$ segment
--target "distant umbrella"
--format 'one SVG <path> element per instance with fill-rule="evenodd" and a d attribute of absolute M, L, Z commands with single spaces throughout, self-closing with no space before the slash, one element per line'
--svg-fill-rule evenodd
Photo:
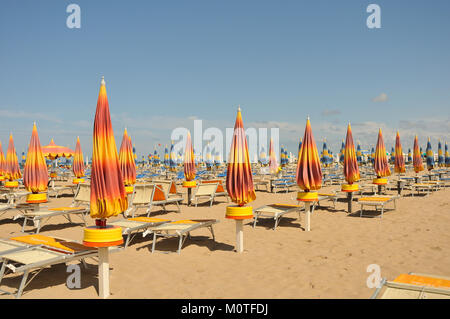
<path fill-rule="evenodd" d="M 168 166 L 169 168 L 170 162 L 169 152 L 168 147 L 166 143 L 165 148 L 164 160 L 164 164 L 167 168 Z"/>
<path fill-rule="evenodd" d="M 391 163 L 395 163 L 395 151 L 394 147 L 391 148 L 390 157 L 390 161 Z"/>
<path fill-rule="evenodd" d="M 83 157 L 80 141 L 78 136 L 76 145 L 74 158 L 72 166 L 72 168 L 74 175 L 78 178 L 82 178 L 84 175 L 85 167 Z"/>
<path fill-rule="evenodd" d="M 192 181 L 195 179 L 196 171 L 194 159 L 194 153 L 192 145 L 191 136 L 189 130 L 188 132 L 186 142 L 186 146 L 184 156 L 184 172 L 185 180 L 188 181 Z"/>
<path fill-rule="evenodd" d="M 279 169 L 276 157 L 276 155 L 273 144 L 273 140 L 271 137 L 270 141 L 269 150 L 269 172 L 272 174 L 277 174 Z"/>
<path fill-rule="evenodd" d="M 357 160 L 356 156 L 355 147 L 353 141 L 352 132 L 350 122 L 348 125 L 345 145 L 344 152 L 344 158 L 343 173 L 346 181 L 350 184 L 354 183 L 360 179 L 360 174 Z"/>
<path fill-rule="evenodd" d="M 9 143 L 7 151 L 6 162 L 6 172 L 5 176 L 9 181 L 13 181 L 18 179 L 22 177 L 22 175 L 19 168 L 17 156 L 12 134 L 11 134 L 9 139 Z"/>
<path fill-rule="evenodd" d="M 432 170 L 433 169 L 435 164 L 434 163 L 434 154 L 432 150 L 431 141 L 430 143 L 430 138 L 428 138 L 427 146 L 426 151 L 426 158 L 427 168 L 428 170 Z"/>
<path fill-rule="evenodd" d="M 172 139 L 171 143 L 170 154 L 170 159 L 169 164 L 171 172 L 172 171 L 176 171 L 177 163 L 177 156 L 174 149 L 174 142 Z"/>
<path fill-rule="evenodd" d="M 6 162 L 3 151 L 1 141 L 0 144 L 0 176 L 4 176 L 6 172 Z"/>
<path fill-rule="evenodd" d="M 412 153 L 410 147 L 408 150 L 408 157 L 407 161 L 409 165 L 410 164 L 412 163 Z"/>
<path fill-rule="evenodd" d="M 297 159 L 298 157 L 298 153 L 299 155 L 302 145 L 302 138 L 301 138 L 299 143 L 298 150 Z"/>
<path fill-rule="evenodd" d="M 416 134 L 414 141 L 413 152 L 413 163 L 414 171 L 417 173 L 424 170 L 422 158 L 421 154 L 421 150 L 419 149 L 418 138 Z"/>
<path fill-rule="evenodd" d="M 56 145 L 53 139 L 51 139 L 51 142 L 47 145 L 42 147 L 42 149 L 44 156 L 49 158 L 53 160 L 62 157 L 70 158 L 74 155 L 74 151 L 67 147 L 61 146 Z"/>
<path fill-rule="evenodd" d="M 267 155 L 264 147 L 262 147 L 261 150 L 259 158 L 260 163 L 263 165 L 267 165 L 268 163 Z"/>
<path fill-rule="evenodd" d="M 399 174 L 401 173 L 405 173 L 406 169 L 405 170 L 405 165 L 400 137 L 399 132 L 397 131 L 395 148 L 394 165 L 394 171 Z"/>
<path fill-rule="evenodd" d="M 359 141 L 357 142 L 357 146 L 356 155 L 357 163 L 361 165 L 363 161 L 362 156 L 361 147 Z"/>
<path fill-rule="evenodd" d="M 443 153 L 441 141 L 439 139 L 438 144 L 438 164 L 440 167 L 444 167 L 445 165 L 445 158 Z"/>
<path fill-rule="evenodd" d="M 46 164 L 39 139 L 36 124 L 34 123 L 25 164 L 24 168 L 24 172 L 23 181 L 25 188 L 30 192 L 35 193 L 39 193 L 47 191 L 48 177 L 48 173 Z M 46 198 L 42 201 L 47 201 Z"/>
<path fill-rule="evenodd" d="M 131 138 L 128 134 L 126 127 L 124 130 L 123 137 L 119 153 L 119 163 L 122 176 L 125 186 L 130 186 L 136 184 L 136 165 L 134 157 L 132 143 Z"/>
<path fill-rule="evenodd" d="M 372 147 L 370 156 L 371 158 L 371 163 L 374 164 L 375 156 L 375 151 L 374 147 Z"/>
<path fill-rule="evenodd" d="M 449 154 L 447 142 L 445 142 L 445 163 L 446 167 L 450 167 L 450 154 Z"/>
<path fill-rule="evenodd" d="M 391 175 L 391 173 L 388 162 L 384 143 L 381 129 L 380 127 L 379 131 L 374 160 L 374 169 L 376 174 L 378 178 L 382 177 L 386 177 Z"/>
<path fill-rule="evenodd" d="M 341 148 L 339 154 L 339 163 L 344 163 L 345 153 L 345 143 L 343 139 L 342 141 Z"/>

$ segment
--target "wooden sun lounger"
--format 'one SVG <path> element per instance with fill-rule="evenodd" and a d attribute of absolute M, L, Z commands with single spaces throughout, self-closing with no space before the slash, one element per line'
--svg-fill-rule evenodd
<path fill-rule="evenodd" d="M 21 231 L 24 232 L 28 220 L 33 221 L 34 226 L 36 230 L 36 233 L 39 233 L 40 229 L 44 224 L 46 222 L 53 217 L 58 216 L 63 216 L 72 224 L 71 215 L 76 215 L 80 217 L 85 225 L 86 225 L 85 215 L 88 211 L 88 209 L 84 207 L 66 207 L 48 208 L 36 210 L 31 206 L 27 204 L 18 204 L 15 208 L 21 212 L 13 218 L 15 220 L 21 218 L 25 219 L 24 220 Z"/>
<path fill-rule="evenodd" d="M 107 223 L 110 225 L 120 226 L 122 229 L 122 235 L 126 237 L 124 248 L 127 248 L 130 242 L 134 239 L 137 234 L 146 230 L 150 227 L 154 227 L 162 224 L 170 222 L 170 220 L 150 217 L 135 217 L 137 218 L 132 218 L 115 221 Z"/>
<path fill-rule="evenodd" d="M 450 278 L 440 276 L 415 273 L 410 273 L 408 274 L 401 274 L 393 281 L 388 281 L 384 279 L 371 297 L 371 299 L 450 299 Z"/>
<path fill-rule="evenodd" d="M 52 265 L 70 262 L 76 260 L 81 260 L 83 263 L 85 258 L 93 257 L 97 257 L 98 253 L 97 249 L 86 247 L 79 243 L 72 241 L 66 241 L 40 235 L 27 235 L 29 236 L 16 237 L 10 239 L 31 244 L 26 248 L 11 252 L 1 253 L 0 258 L 2 265 L 0 271 L 0 284 L 7 270 L 13 273 L 18 274 L 23 274 L 20 284 L 15 297 L 20 298 L 25 287 L 44 269 Z M 0 289 L 2 293 L 14 295 L 13 293 Z M 28 276 L 32 273 L 34 274 L 27 283 Z"/>
<path fill-rule="evenodd" d="M 381 206 L 381 211 L 380 218 L 382 218 L 384 211 L 385 205 L 390 202 L 394 202 L 394 211 L 396 208 L 396 200 L 401 196 L 395 195 L 397 196 L 378 196 L 362 197 L 358 199 L 358 203 L 360 204 L 360 217 L 365 216 L 371 216 L 369 215 L 363 215 L 363 207 L 366 206 L 375 206 L 376 211 L 378 206 Z"/>
<path fill-rule="evenodd" d="M 258 208 L 254 211 L 253 222 L 253 228 L 255 228 L 258 218 L 263 217 L 274 218 L 274 225 L 273 230 L 275 230 L 279 223 L 282 217 L 287 214 L 297 212 L 299 216 L 299 221 L 301 217 L 300 213 L 302 209 L 304 209 L 303 205 L 276 204 L 275 204 L 270 204 Z"/>
<path fill-rule="evenodd" d="M 219 222 L 219 220 L 213 219 L 191 219 L 189 220 L 182 220 L 163 224 L 155 227 L 151 227 L 146 230 L 143 235 L 144 237 L 148 234 L 153 234 L 152 253 L 154 252 L 157 239 L 158 236 L 167 238 L 174 237 L 179 237 L 178 249 L 177 251 L 179 255 L 183 245 L 187 237 L 190 237 L 190 232 L 197 229 L 204 228 L 208 228 L 210 231 L 214 242 L 215 241 L 215 237 L 213 229 L 213 225 Z"/>

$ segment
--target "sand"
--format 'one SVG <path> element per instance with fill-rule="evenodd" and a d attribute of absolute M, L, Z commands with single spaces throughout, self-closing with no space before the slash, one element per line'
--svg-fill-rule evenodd
<path fill-rule="evenodd" d="M 180 255 L 176 254 L 177 239 L 162 239 L 158 241 L 155 253 L 151 253 L 152 239 L 139 237 L 125 250 L 110 255 L 111 276 L 110 280 L 111 298 L 332 298 L 369 298 L 375 290 L 366 284 L 369 273 L 366 268 L 373 263 L 379 265 L 382 277 L 392 280 L 401 273 L 416 272 L 450 276 L 450 189 L 446 188 L 424 197 L 403 197 L 397 201 L 397 210 L 388 210 L 382 218 L 364 218 L 349 216 L 345 213 L 347 202 L 337 202 L 337 209 L 317 208 L 311 217 L 311 232 L 304 231 L 304 213 L 299 223 L 296 213 L 281 220 L 278 229 L 272 230 L 273 220 L 261 221 L 254 229 L 250 220 L 244 221 L 244 251 L 241 255 L 235 252 L 235 221 L 224 218 L 227 201 L 222 197 L 210 208 L 208 203 L 197 208 L 182 205 L 182 212 L 177 214 L 175 205 L 168 205 L 169 212 L 165 213 L 159 208 L 154 207 L 152 215 L 173 219 L 198 218 L 215 218 L 221 221 L 215 225 L 216 244 L 212 240 L 208 230 L 202 229 L 192 233 L 192 240 L 187 240 Z M 92 260 L 87 260 L 88 269 L 81 268 L 81 289 L 69 289 L 66 285 L 67 274 L 65 265 L 58 265 L 44 270 L 26 287 L 22 298 L 98 298 L 97 283 L 97 264 Z M 42 234 L 82 240 L 83 224 L 70 224 L 62 217 L 56 217 L 40 230 Z M 255 208 L 271 203 L 296 203 L 295 192 L 274 194 L 258 190 L 257 199 L 250 205 Z M 0 237 L 5 238 L 21 234 L 21 220 L 11 220 L 18 211 L 11 210 L 0 218 Z M 10 275 L 2 281 L 2 288 L 10 291 L 18 286 L 20 278 L 14 275 Z M 48 202 L 49 207 L 66 206 L 72 202 L 72 196 L 65 196 Z M 325 193 L 340 186 L 329 186 L 322 189 Z M 88 217 L 88 222 L 91 226 L 95 222 Z M 332 206 L 331 202 L 324 202 L 324 206 Z M 359 205 L 354 204 L 354 211 L 359 210 Z M 0 298 L 13 298 L 1 294 Z M 31 223 L 26 230 L 32 230 Z"/>

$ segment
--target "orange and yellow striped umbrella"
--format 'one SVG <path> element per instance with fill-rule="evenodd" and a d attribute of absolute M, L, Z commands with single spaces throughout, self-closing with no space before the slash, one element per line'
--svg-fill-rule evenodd
<path fill-rule="evenodd" d="M 119 159 L 120 167 L 125 186 L 130 186 L 135 184 L 136 180 L 136 166 L 134 156 L 132 143 L 131 138 L 128 134 L 126 128 L 125 128 L 121 145 L 119 155 Z"/>
<path fill-rule="evenodd" d="M 9 143 L 7 151 L 6 162 L 6 171 L 5 176 L 8 180 L 13 181 L 18 179 L 22 177 L 22 175 L 19 168 L 18 160 L 15 148 L 12 134 L 10 134 Z"/>
<path fill-rule="evenodd" d="M 109 217 L 118 215 L 126 210 L 128 206 L 127 197 L 120 167 L 114 135 L 111 122 L 108 102 L 104 78 L 102 77 L 94 123 L 93 136 L 93 146 L 91 176 L 90 211 L 91 218 L 105 219 Z"/>
<path fill-rule="evenodd" d="M 424 170 L 424 168 L 421 154 L 417 135 L 416 135 L 414 140 L 413 155 L 413 165 L 415 173 L 419 173 L 419 172 Z"/>
<path fill-rule="evenodd" d="M 185 180 L 188 181 L 192 181 L 195 179 L 196 173 L 194 154 L 191 138 L 190 132 L 188 131 L 186 142 L 186 145 L 184 157 L 184 172 Z"/>
<path fill-rule="evenodd" d="M 1 141 L 0 144 L 0 176 L 4 176 L 6 172 L 6 162 L 3 151 Z"/>
<path fill-rule="evenodd" d="M 378 178 L 382 177 L 386 177 L 391 175 L 391 173 L 388 162 L 386 154 L 386 151 L 381 128 L 379 130 L 378 138 L 376 146 L 374 164 L 374 169 L 376 174 Z"/>
<path fill-rule="evenodd" d="M 273 140 L 271 137 L 270 141 L 269 150 L 269 171 L 271 174 L 275 174 L 278 173 L 279 169 L 278 163 L 277 162 L 276 155 L 273 144 Z"/>
<path fill-rule="evenodd" d="M 395 148 L 395 152 L 394 169 L 395 173 L 405 173 L 406 169 L 405 168 L 405 163 L 403 155 L 402 146 L 400 140 L 399 132 L 397 131 Z"/>
<path fill-rule="evenodd" d="M 36 126 L 36 124 L 34 123 L 25 164 L 24 169 L 23 183 L 26 189 L 30 192 L 34 193 L 38 193 L 43 192 L 47 190 L 48 178 L 48 173 L 45 158 L 43 154 Z"/>
<path fill-rule="evenodd" d="M 256 196 L 253 183 L 251 168 L 247 142 L 240 107 L 238 107 L 233 136 L 227 168 L 226 187 L 231 200 L 241 206 L 242 206 L 256 199 Z"/>
<path fill-rule="evenodd" d="M 67 147 L 56 145 L 53 139 L 52 138 L 50 144 L 42 147 L 42 149 L 44 156 L 49 158 L 49 159 L 53 160 L 59 157 L 64 157 L 69 158 L 74 155 L 74 151 Z"/>
<path fill-rule="evenodd" d="M 350 185 L 360 179 L 360 173 L 353 140 L 351 127 L 350 122 L 348 125 L 345 146 L 343 151 L 344 155 L 343 168 L 343 173 L 346 180 Z"/>
<path fill-rule="evenodd" d="M 78 136 L 76 145 L 74 158 L 72 168 L 74 175 L 78 178 L 82 178 L 84 175 L 85 168 L 83 155 L 79 138 Z"/>
<path fill-rule="evenodd" d="M 301 149 L 299 153 L 299 157 L 297 165 L 296 180 L 299 187 L 305 191 L 316 190 L 320 189 L 322 184 L 322 174 L 319 156 L 315 141 L 313 136 L 309 118 L 308 116 L 304 135 Z"/>

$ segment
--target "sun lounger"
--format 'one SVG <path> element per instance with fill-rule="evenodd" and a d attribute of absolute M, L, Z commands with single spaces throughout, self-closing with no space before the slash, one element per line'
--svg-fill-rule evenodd
<path fill-rule="evenodd" d="M 362 197 L 358 199 L 358 203 L 360 204 L 360 217 L 365 216 L 370 216 L 368 215 L 363 215 L 363 210 L 364 206 L 375 206 L 376 211 L 379 206 L 381 207 L 381 211 L 380 218 L 382 218 L 386 204 L 392 202 L 394 203 L 394 211 L 396 208 L 396 200 L 401 196 L 395 195 L 397 196 L 378 196 Z"/>
<path fill-rule="evenodd" d="M 206 197 L 210 203 L 210 207 L 211 207 L 214 201 L 215 194 L 217 189 L 219 185 L 219 183 L 213 183 L 205 184 L 203 183 L 198 185 L 195 192 L 192 196 L 191 200 L 195 200 L 195 207 L 197 207 L 198 201 L 199 198 L 203 198 Z"/>
<path fill-rule="evenodd" d="M 190 220 L 182 220 L 163 224 L 155 227 L 151 227 L 146 230 L 143 234 L 144 238 L 148 234 L 153 234 L 152 254 L 154 252 L 157 239 L 157 237 L 166 237 L 164 238 L 179 237 L 178 249 L 177 251 L 179 255 L 183 245 L 187 237 L 190 237 L 190 232 L 197 229 L 206 228 L 210 230 L 213 239 L 215 242 L 215 237 L 213 229 L 213 225 L 219 222 L 219 220 L 213 219 L 194 219 Z"/>
<path fill-rule="evenodd" d="M 289 192 L 289 188 L 293 186 L 295 186 L 298 184 L 291 178 L 281 178 L 272 181 L 272 186 L 271 184 L 272 190 L 273 192 L 277 193 L 279 189 L 284 190 L 285 190 L 287 194 Z"/>
<path fill-rule="evenodd" d="M 150 215 L 152 206 L 156 205 L 159 206 L 163 206 L 164 211 L 166 211 L 166 205 L 175 203 L 177 206 L 178 212 L 181 212 L 179 204 L 183 201 L 183 197 L 174 197 L 176 196 L 170 197 L 169 198 L 168 193 L 165 193 L 162 188 L 159 184 L 149 185 L 153 188 L 152 193 L 150 200 L 149 206 L 147 210 L 147 218 Z"/>
<path fill-rule="evenodd" d="M 418 195 L 421 193 L 425 193 L 425 196 L 427 196 L 431 193 L 430 192 L 437 189 L 437 185 L 433 183 L 416 183 L 411 185 L 411 195 L 414 196 L 414 192 L 417 192 L 417 196 Z"/>
<path fill-rule="evenodd" d="M 216 179 L 212 180 L 205 180 L 200 183 L 205 184 L 211 183 L 210 184 L 218 183 L 218 185 L 214 195 L 214 198 L 221 196 L 225 196 L 227 200 L 228 203 L 229 201 L 229 197 L 228 192 L 224 189 L 223 185 L 222 180 Z"/>
<path fill-rule="evenodd" d="M 49 197 L 53 196 L 56 198 L 61 195 L 64 191 L 69 191 L 73 194 L 75 193 L 76 185 L 62 186 L 56 186 L 55 187 L 54 182 L 50 182 L 48 188 L 48 195 Z"/>
<path fill-rule="evenodd" d="M 155 180 L 151 182 L 154 184 L 160 185 L 165 194 L 167 194 L 168 197 L 179 197 L 183 194 L 177 191 L 176 184 L 173 180 Z"/>
<path fill-rule="evenodd" d="M 81 183 L 83 184 L 78 184 L 78 186 L 75 192 L 75 195 L 71 205 L 69 205 L 73 207 L 78 206 L 84 206 L 88 208 L 89 208 L 90 204 L 90 184 L 86 183 Z"/>
<path fill-rule="evenodd" d="M 15 295 L 16 298 L 20 298 L 24 289 L 35 276 L 44 269 L 53 265 L 79 260 L 83 262 L 85 258 L 93 257 L 97 257 L 98 253 L 97 249 L 86 247 L 79 243 L 72 241 L 67 241 L 40 235 L 30 235 L 28 236 L 15 237 L 10 239 L 27 244 L 31 245 L 26 248 L 11 252 L 1 253 L 0 258 L 2 265 L 0 271 L 0 284 L 3 279 L 7 270 L 16 274 L 22 274 L 22 279 Z M 0 289 L 0 291 L 6 294 L 15 294 Z M 27 283 L 28 276 L 32 273 L 34 274 Z"/>
<path fill-rule="evenodd" d="M 9 239 L 0 239 L 0 255 L 9 253 L 25 249 L 29 247 L 31 246 L 24 243 L 19 242 Z"/>
<path fill-rule="evenodd" d="M 25 204 L 18 204 L 14 207 L 21 212 L 13 218 L 15 220 L 23 217 L 24 221 L 22 227 L 22 232 L 24 232 L 25 227 L 28 221 L 33 221 L 34 226 L 36 230 L 36 233 L 39 233 L 41 227 L 50 219 L 57 216 L 62 216 L 72 223 L 71 216 L 75 215 L 80 217 L 85 225 L 86 225 L 85 215 L 88 211 L 88 209 L 84 207 L 68 207 L 46 208 L 40 208 L 39 210 L 35 210 L 34 207 L 28 204 L 24 203 Z"/>
<path fill-rule="evenodd" d="M 134 187 L 133 193 L 131 197 L 131 200 L 126 211 L 124 213 L 125 216 L 129 216 L 131 214 L 133 218 L 135 213 L 139 208 L 147 208 L 146 214 L 148 212 L 148 208 L 151 201 L 152 194 L 154 189 L 154 184 L 136 184 Z"/>
<path fill-rule="evenodd" d="M 333 203 L 333 207 L 335 210 L 336 206 L 337 198 L 337 194 L 335 193 L 318 193 L 318 201 L 314 202 L 314 206 L 321 206 L 320 203 L 322 201 L 332 201 Z"/>
<path fill-rule="evenodd" d="M 274 218 L 274 225 L 273 230 L 275 230 L 279 223 L 279 222 L 283 216 L 289 213 L 299 213 L 299 219 L 301 218 L 300 213 L 302 209 L 304 209 L 303 205 L 276 204 L 269 204 L 271 205 L 266 205 L 258 208 L 254 210 L 253 223 L 253 228 L 255 228 L 258 218 L 263 217 Z"/>
<path fill-rule="evenodd" d="M 124 247 L 125 249 L 129 244 L 135 237 L 138 233 L 143 232 L 150 227 L 154 227 L 171 221 L 167 219 L 154 218 L 150 217 L 135 217 L 137 218 L 132 218 L 115 221 L 107 223 L 110 225 L 118 226 L 122 227 L 122 232 L 123 236 L 126 236 Z"/>
<path fill-rule="evenodd" d="M 9 210 L 15 208 L 15 205 L 14 204 L 6 203 L 0 203 L 0 216 L 1 216 Z"/>
<path fill-rule="evenodd" d="M 450 277 L 445 277 L 433 275 L 414 273 L 407 274 L 401 274 L 393 281 L 382 280 L 380 287 L 376 289 L 376 290 L 370 299 L 450 299 Z"/>

